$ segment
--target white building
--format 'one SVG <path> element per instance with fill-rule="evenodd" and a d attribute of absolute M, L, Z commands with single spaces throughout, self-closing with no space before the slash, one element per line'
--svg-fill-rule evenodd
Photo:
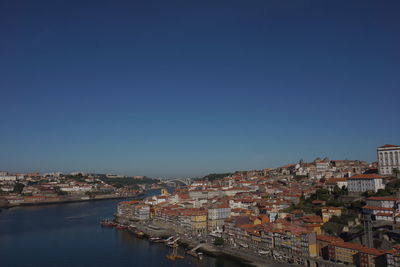
<path fill-rule="evenodd" d="M 316 164 L 316 168 L 317 172 L 321 173 L 322 172 L 328 171 L 330 168 L 330 162 L 328 161 L 316 161 L 315 164 Z"/>
<path fill-rule="evenodd" d="M 0 176 L 0 181 L 15 181 L 17 180 L 17 176 L 13 175 L 7 175 L 5 176 Z"/>
<path fill-rule="evenodd" d="M 400 146 L 399 146 L 387 144 L 377 148 L 377 152 L 379 168 L 379 173 L 382 175 L 389 175 L 393 174 L 393 169 L 395 169 L 400 170 Z"/>
<path fill-rule="evenodd" d="M 400 204 L 400 199 L 397 199 L 399 198 L 388 196 L 390 197 L 370 197 L 366 199 L 366 204 L 367 206 L 378 207 L 391 208 L 393 209 L 396 203 Z"/>
<path fill-rule="evenodd" d="M 222 232 L 223 227 L 224 223 L 224 219 L 229 218 L 231 215 L 231 210 L 228 204 L 214 204 L 208 208 L 208 229 L 209 231 L 213 231 Z"/>
<path fill-rule="evenodd" d="M 375 174 L 356 174 L 358 175 L 354 175 L 347 180 L 348 184 L 348 191 L 351 192 L 359 192 L 372 191 L 376 192 L 380 189 L 384 189 L 386 187 L 385 186 L 383 182 L 383 176 L 382 176 Z"/>
<path fill-rule="evenodd" d="M 331 179 L 327 179 L 327 181 L 325 183 L 328 189 L 328 190 L 333 191 L 336 185 L 340 189 L 344 188 L 343 187 L 347 188 L 348 187 L 348 183 L 347 179 L 349 178 L 329 178 Z"/>
<path fill-rule="evenodd" d="M 92 190 L 92 186 L 68 186 L 64 187 L 60 187 L 60 190 L 66 192 L 85 192 L 90 191 Z"/>
<path fill-rule="evenodd" d="M 212 205 L 212 206 L 208 208 L 208 219 L 210 220 L 214 220 L 223 219 L 227 218 L 231 216 L 231 210 L 228 204 L 219 204 L 215 205 Z"/>
<path fill-rule="evenodd" d="M 399 209 L 399 205 L 400 203 L 398 198 L 396 197 L 370 197 L 366 199 L 366 204 L 363 208 L 363 212 L 367 214 L 370 214 L 375 215 L 375 220 L 394 221 L 395 218 L 397 222 L 399 218 L 398 213 Z"/>
<path fill-rule="evenodd" d="M 134 218 L 140 220 L 148 220 L 150 217 L 150 206 L 146 205 L 136 205 L 134 209 Z"/>

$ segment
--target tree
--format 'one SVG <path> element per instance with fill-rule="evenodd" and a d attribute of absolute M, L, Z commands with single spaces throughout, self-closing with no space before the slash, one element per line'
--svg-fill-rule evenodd
<path fill-rule="evenodd" d="M 214 245 L 218 246 L 222 246 L 224 243 L 224 239 L 220 237 L 216 237 L 214 240 Z"/>
<path fill-rule="evenodd" d="M 13 190 L 14 194 L 15 193 L 21 194 L 23 190 L 23 189 L 25 186 L 24 184 L 20 183 L 16 182 L 18 183 L 15 183 Z"/>
<path fill-rule="evenodd" d="M 59 186 L 55 186 L 54 189 L 55 192 L 59 195 L 67 195 L 68 193 L 64 191 L 61 190 Z"/>
<path fill-rule="evenodd" d="M 333 222 L 326 222 L 321 228 L 327 233 L 336 236 L 340 236 L 338 235 L 342 232 L 343 226 L 342 224 Z"/>

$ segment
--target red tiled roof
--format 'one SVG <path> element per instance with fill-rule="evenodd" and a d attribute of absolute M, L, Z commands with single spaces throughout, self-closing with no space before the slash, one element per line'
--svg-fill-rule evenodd
<path fill-rule="evenodd" d="M 335 237 L 323 235 L 317 235 L 317 240 L 319 240 L 329 242 L 344 242 L 343 239 L 339 238 L 340 237 Z"/>
<path fill-rule="evenodd" d="M 330 178 L 326 180 L 326 182 L 327 184 L 332 183 L 343 182 L 347 181 L 348 178 Z"/>
<path fill-rule="evenodd" d="M 386 201 L 397 201 L 400 199 L 393 197 L 368 197 L 367 200 L 371 200 Z"/>
<path fill-rule="evenodd" d="M 361 207 L 365 209 L 376 210 L 380 210 L 393 211 L 393 208 L 389 208 L 381 207 L 372 206 L 364 205 L 366 206 Z"/>
<path fill-rule="evenodd" d="M 360 249 L 360 252 L 367 254 L 368 254 L 372 255 L 377 256 L 381 255 L 385 253 L 385 251 L 376 249 L 374 248 L 372 248 L 364 247 Z"/>
<path fill-rule="evenodd" d="M 378 147 L 381 148 L 385 148 L 396 147 L 400 147 L 395 145 L 389 144 L 385 144 L 385 145 Z"/>
<path fill-rule="evenodd" d="M 358 174 L 354 175 L 350 178 L 348 179 L 378 179 L 383 178 L 385 177 L 375 174 Z"/>

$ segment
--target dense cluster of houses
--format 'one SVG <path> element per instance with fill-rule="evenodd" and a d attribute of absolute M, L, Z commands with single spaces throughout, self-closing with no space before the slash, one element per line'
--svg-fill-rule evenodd
<path fill-rule="evenodd" d="M 354 160 L 341 160 L 317 159 L 310 163 L 289 164 L 275 169 L 265 169 L 257 171 L 238 172 L 223 178 L 210 181 L 202 179 L 196 180 L 187 186 L 177 188 L 172 194 L 164 190 L 161 195 L 146 198 L 142 201 L 120 202 L 117 215 L 133 221 L 138 220 L 151 221 L 174 231 L 197 237 L 218 236 L 224 239 L 225 245 L 234 248 L 270 256 L 295 259 L 297 263 L 304 263 L 304 259 L 311 258 L 359 266 L 400 266 L 400 247 L 395 246 L 391 249 L 382 250 L 345 241 L 338 237 L 331 236 L 324 232 L 322 226 L 334 216 L 338 217 L 342 216 L 342 207 L 327 206 L 323 200 L 315 200 L 311 203 L 320 209 L 319 215 L 307 214 L 302 210 L 291 210 L 287 208 L 299 203 L 301 198 L 306 198 L 319 189 L 326 189 L 330 191 L 345 189 L 351 194 L 359 195 L 366 191 L 377 192 L 384 188 L 388 178 L 377 173 L 378 165 Z M 366 214 L 373 214 L 375 220 L 396 222 L 400 203 L 396 197 L 368 197 L 362 210 Z"/>
<path fill-rule="evenodd" d="M 113 186 L 106 183 L 97 177 L 89 175 L 84 176 L 80 180 L 68 178 L 60 173 L 49 173 L 41 175 L 40 173 L 10 174 L 8 172 L 2 171 L 0 174 L 0 198 L 3 204 L 14 206 L 26 203 L 57 202 L 76 199 L 80 199 L 82 200 L 89 199 L 91 193 L 101 195 L 114 194 L 127 195 L 133 192 L 131 190 L 126 188 L 118 189 Z"/>

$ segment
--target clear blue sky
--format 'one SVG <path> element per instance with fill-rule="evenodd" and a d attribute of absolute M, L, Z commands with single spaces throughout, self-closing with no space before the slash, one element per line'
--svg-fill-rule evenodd
<path fill-rule="evenodd" d="M 163 0 L 123 1 L 27 1 L 2 0 L 0 7 L 0 169 L 12 171 L 92 171 L 154 176 L 196 176 L 208 173 L 274 167 L 302 159 L 311 160 L 318 156 L 336 159 L 358 159 L 372 161 L 376 159 L 376 147 L 386 143 L 400 144 L 400 1 L 320 1 L 255 0 L 251 1 L 167 1 Z"/>

